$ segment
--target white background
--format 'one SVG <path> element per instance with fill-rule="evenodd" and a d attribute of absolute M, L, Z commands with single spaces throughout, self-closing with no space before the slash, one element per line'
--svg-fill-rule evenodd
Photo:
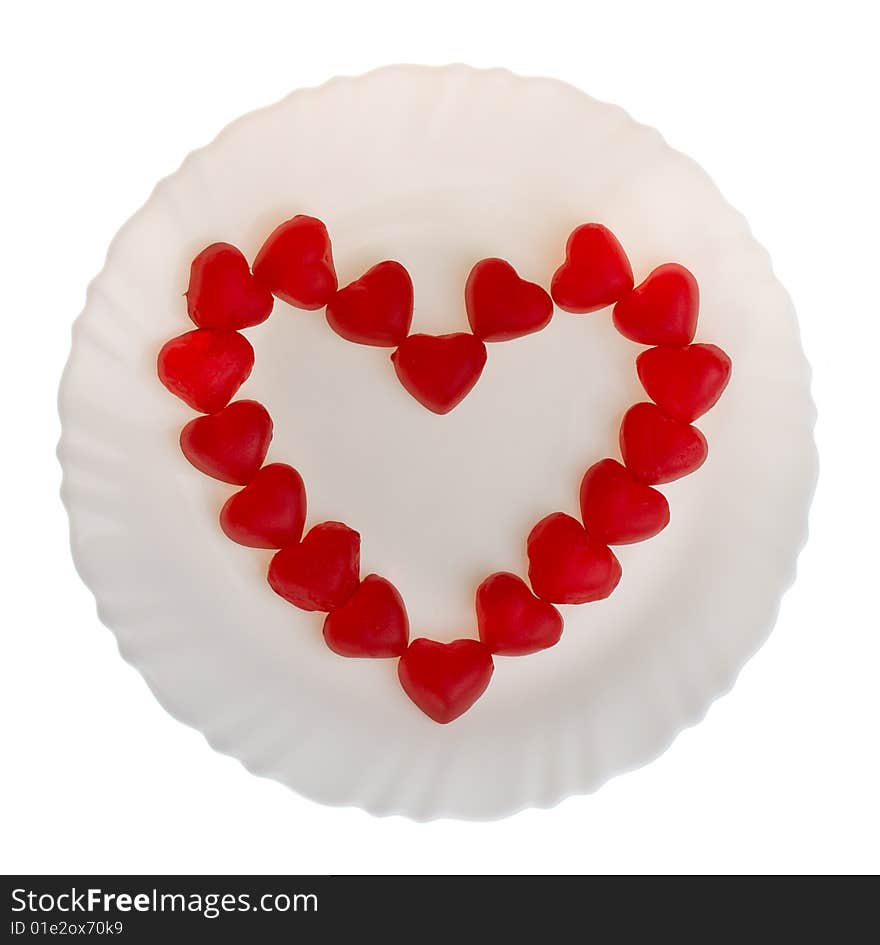
<path fill-rule="evenodd" d="M 2 372 L 2 646 L 0 688 L 4 772 L 0 781 L 0 869 L 4 872 L 878 872 L 880 852 L 880 629 L 877 617 L 878 477 L 878 174 L 876 14 L 873 3 L 598 3 L 390 2 L 154 3 L 30 3 L 5 14 L 0 45 L 2 112 Z M 69 346 L 69 329 L 114 232 L 189 151 L 207 142 L 229 120 L 301 86 L 399 61 L 434 63 L 457 61 L 561 78 L 624 108 L 703 164 L 731 202 L 745 213 L 794 299 L 815 378 L 821 475 L 797 582 L 784 601 L 776 630 L 728 695 L 654 764 L 610 782 L 596 794 L 491 824 L 377 820 L 359 811 L 322 808 L 252 775 L 164 713 L 96 618 L 93 599 L 74 573 L 58 491 L 56 388 Z"/>

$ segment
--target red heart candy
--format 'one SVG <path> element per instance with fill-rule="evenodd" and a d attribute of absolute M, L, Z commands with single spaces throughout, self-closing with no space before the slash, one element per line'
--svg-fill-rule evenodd
<path fill-rule="evenodd" d="M 625 413 L 620 430 L 620 447 L 625 465 L 635 477 L 645 483 L 654 484 L 671 482 L 697 470 L 706 460 L 708 449 L 706 439 L 698 429 L 682 421 L 666 416 L 655 404 L 644 402 L 633 406 Z"/>
<path fill-rule="evenodd" d="M 479 261 L 472 269 L 468 277 L 465 290 L 466 309 L 473 334 L 485 341 L 506 341 L 541 330 L 550 322 L 553 312 L 553 303 L 546 291 L 538 285 L 521 279 L 514 268 L 503 259 L 490 258 Z"/>
<path fill-rule="evenodd" d="M 398 591 L 389 581 L 375 574 L 366 576 L 349 599 L 341 606 L 329 613 L 324 622 L 323 634 L 328 647 L 339 655 L 350 657 L 377 658 L 387 658 L 399 656 L 406 650 L 409 633 L 409 621 L 403 601 Z"/>
<path fill-rule="evenodd" d="M 487 358 L 485 344 L 470 333 L 455 333 L 439 336 L 415 334 L 405 339 L 391 356 L 397 375 L 405 389 L 424 406 L 438 414 L 446 414 L 462 401 L 479 379 Z"/>
<path fill-rule="evenodd" d="M 562 634 L 563 620 L 556 608 L 534 596 L 522 579 L 514 574 L 502 572 L 491 575 L 482 582 L 476 591 L 476 611 L 480 640 L 495 654 L 511 656 L 531 654 L 555 645 Z"/>
<path fill-rule="evenodd" d="M 337 292 L 327 304 L 326 317 L 332 329 L 343 338 L 356 343 L 382 347 L 396 347 L 406 338 L 411 324 L 414 304 L 413 286 L 408 271 L 398 262 L 391 260 L 378 263 L 357 280 Z"/>
<path fill-rule="evenodd" d="M 215 413 L 226 405 L 251 372 L 254 362 L 254 352 L 248 340 L 238 332 L 207 329 L 197 329 L 179 336 L 167 342 L 159 352 L 157 363 L 159 378 L 166 388 L 196 410 L 205 413 Z"/>
<path fill-rule="evenodd" d="M 202 328 L 239 329 L 256 325 L 266 320 L 271 312 L 274 302 L 272 295 L 255 281 L 244 255 L 234 246 L 221 242 L 212 244 L 200 252 L 191 263 L 189 286 L 186 293 L 188 314 L 194 323 Z"/>
<path fill-rule="evenodd" d="M 670 263 L 655 268 L 644 281 L 616 304 L 613 311 L 613 321 L 618 331 L 630 340 L 643 344 L 678 347 L 689 344 L 693 339 L 696 329 L 699 306 L 699 289 L 695 277 L 681 265 Z"/>
<path fill-rule="evenodd" d="M 220 512 L 220 525 L 227 537 L 240 544 L 258 548 L 280 548 L 298 541 L 302 533 L 306 512 L 306 496 L 304 484 L 298 472 L 287 464 L 276 463 L 264 466 L 256 474 L 250 483 L 227 500 Z"/>
<path fill-rule="evenodd" d="M 612 232 L 600 224 L 590 223 L 577 227 L 567 239 L 565 260 L 553 275 L 551 282 L 551 295 L 556 304 L 565 311 L 579 314 L 592 312 L 616 302 L 633 288 L 634 280 L 630 263 L 622 247 Z"/>
<path fill-rule="evenodd" d="M 276 228 L 263 245 L 254 262 L 253 273 L 259 283 L 277 297 L 296 307 L 309 310 L 319 309 L 327 304 L 337 289 L 337 279 L 333 262 L 331 244 L 325 225 L 318 219 L 303 215 L 297 215 Z"/>
<path fill-rule="evenodd" d="M 459 717 L 471 707 L 487 688 L 494 669 L 492 657 L 487 647 L 473 639 L 462 639 L 449 643 L 441 643 L 422 638 L 413 640 L 398 662 L 398 674 L 402 687 L 411 700 L 430 718 L 441 724 L 448 723 Z"/>
<path fill-rule="evenodd" d="M 589 468 L 583 478 L 580 489 L 580 505 L 583 523 L 590 535 L 609 545 L 626 544 L 645 540 L 659 533 L 669 522 L 669 505 L 663 494 L 637 480 L 623 465 L 612 459 L 603 459 Z"/>
<path fill-rule="evenodd" d="M 346 602 L 358 586 L 360 563 L 360 534 L 340 522 L 326 522 L 314 526 L 299 543 L 282 548 L 272 559 L 268 573 L 268 582 L 274 591 L 299 608 L 309 611 L 330 611 Z"/>
<path fill-rule="evenodd" d="M 219 480 L 239 485 L 245 485 L 250 482 L 262 464 L 272 438 L 273 424 L 268 411 L 256 401 L 242 400 L 230 404 L 215 414 L 196 418 L 184 426 L 180 435 L 180 448 L 189 462 L 202 472 Z"/>
<path fill-rule="evenodd" d="M 686 422 L 692 422 L 713 407 L 728 384 L 731 372 L 731 360 L 723 350 L 711 344 L 693 344 L 682 348 L 653 348 L 641 353 L 636 362 L 639 377 L 647 394 L 667 415 Z"/>
<path fill-rule="evenodd" d="M 564 513 L 553 513 L 540 521 L 532 530 L 527 540 L 527 551 L 529 559 L 529 577 L 534 594 L 546 601 L 562 604 L 580 604 L 605 598 L 610 595 L 619 582 L 622 572 L 619 562 L 607 546 L 589 535 L 579 521 Z"/>

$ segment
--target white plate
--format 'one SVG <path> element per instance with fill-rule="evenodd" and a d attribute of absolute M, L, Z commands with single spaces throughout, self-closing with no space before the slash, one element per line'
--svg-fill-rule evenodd
<path fill-rule="evenodd" d="M 317 801 L 415 817 L 492 818 L 593 790 L 610 776 L 651 760 L 723 692 L 772 628 L 781 595 L 793 579 L 816 473 L 809 377 L 791 304 L 746 225 L 699 167 L 622 112 L 555 80 L 516 77 L 507 71 L 405 66 L 332 81 L 241 118 L 162 183 L 115 239 L 75 328 L 73 349 L 61 389 L 63 487 L 76 562 L 125 658 L 138 668 L 169 713 L 202 731 L 212 746 Z M 560 645 L 537 656 L 497 659 L 492 686 L 472 710 L 452 725 L 438 727 L 413 707 L 397 685 L 394 661 L 342 660 L 323 646 L 320 616 L 302 613 L 275 596 L 263 581 L 268 554 L 233 545 L 219 531 L 215 513 L 231 489 L 196 473 L 177 451 L 177 432 L 192 413 L 157 383 L 154 358 L 163 341 L 189 328 L 182 294 L 193 254 L 215 239 L 237 243 L 251 258 L 275 224 L 300 211 L 320 216 L 329 226 L 342 285 L 384 257 L 402 260 L 415 278 L 416 330 L 453 331 L 467 327 L 461 300 L 465 276 L 476 259 L 498 255 L 546 286 L 571 228 L 584 221 L 604 222 L 622 239 L 639 281 L 659 262 L 679 261 L 697 274 L 703 299 L 698 339 L 722 345 L 734 359 L 733 381 L 719 405 L 699 422 L 710 442 L 710 459 L 698 473 L 666 488 L 673 520 L 658 539 L 619 549 L 625 577 L 609 601 L 564 610 L 566 628 Z M 278 304 L 269 322 L 247 332 L 257 351 L 257 368 L 240 393 L 266 402 L 277 424 L 269 459 L 293 462 L 307 480 L 311 522 L 337 518 L 362 531 L 364 567 L 393 579 L 407 601 L 415 634 L 444 639 L 474 635 L 472 593 L 483 576 L 503 568 L 524 573 L 524 540 L 532 524 L 549 511 L 575 512 L 580 475 L 597 458 L 617 455 L 616 431 L 623 409 L 644 397 L 632 364 L 639 349 L 613 331 L 607 311 L 588 316 L 558 315 L 541 334 L 490 347 L 489 363 L 475 391 L 448 417 L 430 415 L 402 390 L 383 351 L 336 338 L 322 317 Z"/>

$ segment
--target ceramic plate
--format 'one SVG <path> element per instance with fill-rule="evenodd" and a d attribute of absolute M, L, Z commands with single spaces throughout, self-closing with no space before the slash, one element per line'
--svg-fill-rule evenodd
<path fill-rule="evenodd" d="M 651 760 L 727 689 L 774 624 L 781 595 L 793 579 L 816 473 L 809 377 L 791 304 L 746 224 L 700 168 L 622 111 L 555 80 L 518 77 L 504 70 L 391 67 L 302 91 L 235 122 L 164 181 L 116 237 L 74 329 L 73 349 L 61 388 L 63 490 L 77 567 L 97 598 L 100 616 L 169 713 L 202 731 L 211 745 L 316 801 L 414 817 L 494 818 L 593 790 L 610 776 Z M 232 241 L 251 258 L 276 224 L 300 211 L 321 217 L 331 233 L 341 285 L 386 257 L 401 260 L 413 276 L 416 299 L 414 330 L 441 333 L 467 329 L 462 288 L 472 263 L 490 255 L 510 260 L 524 277 L 548 285 L 571 228 L 586 220 L 604 223 L 620 237 L 639 281 L 660 262 L 679 261 L 697 274 L 703 296 L 698 339 L 722 345 L 734 359 L 733 381 L 718 406 L 698 422 L 711 444 L 709 460 L 698 473 L 666 487 L 672 522 L 655 540 L 618 549 L 624 578 L 611 599 L 564 610 L 566 630 L 558 647 L 527 658 L 497 658 L 493 684 L 474 708 L 452 725 L 436 726 L 410 703 L 397 684 L 394 661 L 342 659 L 323 646 L 320 616 L 298 611 L 269 591 L 264 576 L 270 554 L 229 543 L 218 530 L 217 510 L 233 489 L 196 473 L 178 452 L 177 432 L 193 414 L 157 382 L 154 360 L 163 341 L 189 329 L 183 297 L 191 258 L 210 241 Z M 623 410 L 644 397 L 634 369 L 638 347 L 616 334 L 607 310 L 586 317 L 557 312 L 548 330 L 513 342 L 490 345 L 488 366 L 475 390 L 448 416 L 431 415 L 401 389 L 384 350 L 350 344 L 332 333 L 320 312 L 300 312 L 279 302 L 270 321 L 246 332 L 256 350 L 256 369 L 239 394 L 267 404 L 277 431 L 267 460 L 291 462 L 309 486 L 309 522 L 339 519 L 363 533 L 363 574 L 376 570 L 396 583 L 407 603 L 415 635 L 447 639 L 475 635 L 472 594 L 481 579 L 497 569 L 524 573 L 524 539 L 534 522 L 551 511 L 577 512 L 577 485 L 588 464 L 617 452 L 616 433 Z"/>

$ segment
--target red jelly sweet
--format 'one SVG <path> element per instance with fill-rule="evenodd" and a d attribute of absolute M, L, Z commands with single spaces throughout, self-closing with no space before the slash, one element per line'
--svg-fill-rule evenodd
<path fill-rule="evenodd" d="M 684 422 L 692 422 L 711 409 L 718 400 L 728 384 L 731 372 L 731 360 L 723 350 L 712 344 L 694 344 L 681 348 L 652 348 L 639 354 L 636 364 L 639 377 L 648 396 L 668 415 Z"/>
<path fill-rule="evenodd" d="M 644 483 L 655 484 L 670 482 L 694 472 L 704 463 L 708 452 L 707 440 L 698 429 L 684 422 L 667 416 L 655 404 L 645 402 L 634 405 L 625 413 L 620 430 L 620 447 L 625 465 L 635 477 Z"/>
<path fill-rule="evenodd" d="M 272 438 L 273 428 L 271 417 L 263 405 L 253 400 L 242 400 L 230 404 L 215 414 L 195 418 L 183 427 L 180 436 L 180 447 L 189 462 L 203 473 L 219 480 L 239 485 L 247 485 L 262 465 Z"/>
<path fill-rule="evenodd" d="M 663 494 L 639 481 L 621 464 L 611 459 L 603 459 L 587 470 L 580 487 L 580 505 L 583 523 L 589 535 L 609 545 L 625 544 L 645 540 L 657 534 L 668 524 L 670 516 L 668 502 Z"/>
<path fill-rule="evenodd" d="M 329 302 L 337 288 L 337 279 L 332 256 L 331 244 L 325 225 L 318 219 L 304 215 L 297 215 L 276 228 L 264 243 L 254 262 L 253 273 L 259 283 L 277 297 L 298 308 L 313 310 L 321 308 Z"/>
<path fill-rule="evenodd" d="M 476 613 L 480 639 L 493 653 L 508 656 L 528 655 L 555 645 L 560 639 L 563 628 L 563 618 L 553 605 L 536 597 L 521 578 L 511 573 L 499 572 L 488 577 L 478 587 L 476 595 Z"/>
<path fill-rule="evenodd" d="M 546 291 L 537 284 L 521 279 L 512 265 L 500 258 L 481 259 L 472 269 L 467 280 L 465 291 L 466 310 L 473 333 L 484 341 L 495 342 L 510 340 L 541 330 L 550 322 L 553 312 L 553 303 Z"/>
<path fill-rule="evenodd" d="M 327 322 L 335 332 L 347 340 L 362 344 L 383 347 L 396 347 L 406 338 L 412 321 L 414 302 L 413 285 L 408 272 L 398 261 L 379 262 L 358 279 L 337 292 L 328 303 L 326 313 Z"/>
<path fill-rule="evenodd" d="M 250 374 L 254 363 L 254 352 L 248 340 L 238 332 L 207 329 L 197 329 L 179 336 L 167 342 L 160 351 L 157 359 L 158 377 L 166 388 L 196 410 L 205 413 L 214 413 L 225 407 Z"/>
<path fill-rule="evenodd" d="M 437 414 L 446 414 L 462 401 L 475 385 L 486 363 L 487 353 L 483 342 L 470 333 L 456 333 L 439 336 L 415 334 L 405 339 L 391 356 L 397 375 L 405 389 L 425 407 Z"/>
<path fill-rule="evenodd" d="M 361 658 L 389 658 L 399 656 L 406 650 L 409 636 L 409 622 L 404 603 L 397 589 L 387 579 L 372 573 L 364 578 L 346 602 L 329 613 L 324 622 L 323 633 L 325 641 L 330 649 L 342 656 Z"/>
<path fill-rule="evenodd" d="M 298 541 L 302 533 L 306 512 L 306 496 L 304 484 L 298 472 L 287 464 L 276 463 L 262 467 L 248 485 L 231 496 L 220 511 L 220 525 L 227 537 L 240 544 L 258 548 L 280 548 Z"/>
<path fill-rule="evenodd" d="M 309 611 L 330 611 L 346 602 L 358 586 L 360 563 L 360 534 L 340 522 L 326 522 L 314 526 L 299 543 L 286 546 L 273 557 L 268 573 L 268 582 L 274 591 L 299 608 Z"/>
<path fill-rule="evenodd" d="M 565 513 L 554 513 L 544 518 L 534 527 L 527 540 L 527 551 L 529 559 L 529 577 L 532 588 L 536 595 L 546 601 L 562 604 L 580 604 L 608 597 L 617 585 L 622 573 L 618 560 L 606 545 L 589 535 L 581 523 Z"/>
<path fill-rule="evenodd" d="M 638 286 L 618 301 L 613 310 L 613 321 L 618 331 L 630 340 L 647 345 L 679 347 L 690 344 L 696 331 L 699 307 L 699 290 L 696 278 L 684 267 L 673 262 L 658 267 Z"/>
<path fill-rule="evenodd" d="M 471 707 L 487 688 L 494 669 L 492 657 L 487 647 L 475 640 L 461 639 L 447 644 L 420 638 L 412 642 L 398 661 L 398 674 L 402 687 L 411 700 L 430 718 L 441 724 L 448 723 L 459 717 Z"/>
<path fill-rule="evenodd" d="M 189 284 L 186 294 L 188 315 L 198 327 L 231 330 L 254 326 L 266 320 L 270 315 L 274 302 L 272 294 L 260 285 L 253 276 L 244 255 L 235 247 L 228 243 L 218 242 L 207 247 L 196 256 L 191 265 Z"/>
<path fill-rule="evenodd" d="M 614 303 L 634 288 L 634 279 L 630 263 L 622 247 L 612 232 L 600 224 L 590 223 L 578 227 L 571 233 L 566 244 L 565 260 L 552 276 L 551 293 L 554 302 L 565 311 L 579 314 L 592 312 Z"/>

